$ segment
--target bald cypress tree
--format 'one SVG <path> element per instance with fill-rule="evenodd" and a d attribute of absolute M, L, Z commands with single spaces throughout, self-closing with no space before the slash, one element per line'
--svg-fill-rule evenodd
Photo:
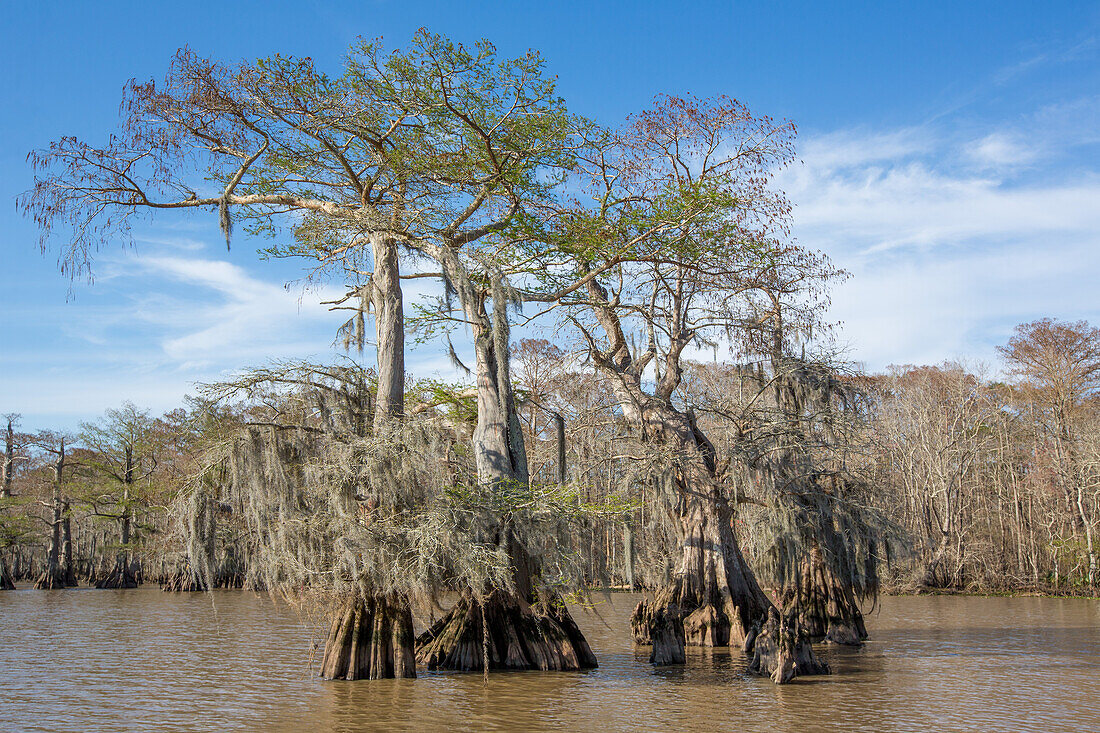
<path fill-rule="evenodd" d="M 669 492 L 681 544 L 675 570 L 667 584 L 637 606 L 632 621 L 635 640 L 652 645 L 651 661 L 659 665 L 685 662 L 685 646 L 738 646 L 751 653 L 763 638 L 775 644 L 800 644 L 802 674 L 821 670 L 796 626 L 793 641 L 779 640 L 781 623 L 768 620 L 774 609 L 743 553 L 733 527 L 738 489 L 721 468 L 715 446 L 680 392 L 688 353 L 695 348 L 741 347 L 751 336 L 763 312 L 776 300 L 786 303 L 793 328 L 810 329 L 819 323 L 824 287 L 837 273 L 824 258 L 785 240 L 789 203 L 769 184 L 774 171 L 789 163 L 793 154 L 793 125 L 754 115 L 735 99 L 698 100 L 666 97 L 590 147 L 582 154 L 578 186 L 590 196 L 555 214 L 556 260 L 544 268 L 552 277 L 582 277 L 583 289 L 568 302 L 569 322 L 578 330 L 592 364 L 607 381 L 623 414 L 660 467 L 656 485 Z M 794 674 L 773 652 L 762 656 L 757 669 L 783 683 Z"/>
<path fill-rule="evenodd" d="M 343 75 L 333 77 L 316 68 L 311 59 L 276 56 L 253 63 L 224 64 L 181 50 L 163 82 L 133 82 L 126 91 L 121 130 L 100 147 L 67 137 L 29 156 L 39 173 L 33 188 L 20 199 L 24 209 L 41 227 L 43 247 L 62 228 L 61 269 L 74 277 L 89 273 L 93 251 L 127 233 L 134 217 L 174 210 L 215 210 L 227 243 L 236 222 L 254 233 L 279 235 L 281 223 L 292 231 L 291 241 L 276 241 L 269 255 L 305 257 L 317 276 L 334 275 L 351 280 L 361 307 L 348 332 L 362 337 L 364 313 L 373 309 L 379 348 L 380 414 L 398 418 L 404 329 L 399 282 L 401 254 L 428 246 L 457 251 L 504 227 L 547 186 L 545 171 L 560 166 L 570 120 L 536 53 L 502 61 L 487 41 L 469 49 L 421 30 L 406 48 L 388 52 L 377 42 L 359 41 L 350 49 Z"/>

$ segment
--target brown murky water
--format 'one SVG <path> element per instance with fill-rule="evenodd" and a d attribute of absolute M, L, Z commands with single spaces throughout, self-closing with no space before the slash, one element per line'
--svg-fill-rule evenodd
<path fill-rule="evenodd" d="M 426 674 L 415 680 L 346 683 L 320 681 L 306 667 L 312 636 L 292 611 L 264 597 L 242 592 L 184 595 L 143 589 L 131 591 L 17 591 L 0 593 L 0 730 L 341 730 L 452 730 L 595 731 L 782 731 L 1067 730 L 1100 731 L 1100 602 L 1072 599 L 937 597 L 884 598 L 868 623 L 873 640 L 860 650 L 822 650 L 836 673 L 781 687 L 745 674 L 742 654 L 698 653 L 682 668 L 653 668 L 629 640 L 626 621 L 637 597 L 621 593 L 595 598 L 602 619 L 577 611 L 577 617 L 599 658 L 601 668 L 587 673 L 495 673 L 485 687 L 480 675 Z"/>

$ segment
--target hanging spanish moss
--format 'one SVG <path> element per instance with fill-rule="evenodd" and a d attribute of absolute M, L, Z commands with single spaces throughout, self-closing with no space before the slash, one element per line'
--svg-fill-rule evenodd
<path fill-rule="evenodd" d="M 878 567 L 889 560 L 895 533 L 889 520 L 869 507 L 869 487 L 849 453 L 855 450 L 851 427 L 859 420 L 860 392 L 827 364 L 808 361 L 804 356 L 773 360 L 773 374 L 746 374 L 754 383 L 754 404 L 740 407 L 746 425 L 735 467 L 757 494 L 750 533 L 757 572 L 781 589 L 781 627 L 803 632 L 813 639 L 858 646 L 867 636 L 860 601 L 874 601 L 879 587 Z"/>
<path fill-rule="evenodd" d="M 571 521 L 579 513 L 574 486 L 520 484 L 509 489 L 479 485 L 464 431 L 443 412 L 428 408 L 404 419 L 386 422 L 384 432 L 373 428 L 368 418 L 372 399 L 371 374 L 354 365 L 331 367 L 298 364 L 251 372 L 235 382 L 207 387 L 208 415 L 222 418 L 212 423 L 206 466 L 180 507 L 187 544 L 187 566 L 198 575 L 193 585 L 216 587 L 212 518 L 218 505 L 233 507 L 233 514 L 218 521 L 234 524 L 249 555 L 245 582 L 330 610 L 333 620 L 321 671 L 324 676 L 354 679 L 413 674 L 411 607 L 434 608 L 444 592 L 459 591 L 464 603 L 493 606 L 493 593 L 517 597 L 517 582 L 526 583 L 525 606 L 513 606 L 525 618 L 532 611 L 540 628 L 553 628 L 576 640 L 574 655 L 586 666 L 595 661 L 562 606 L 545 601 L 582 586 L 583 572 L 566 539 Z M 537 570 L 516 578 L 516 557 L 530 548 L 538 556 Z M 542 655 L 528 642 L 529 667 L 557 668 L 548 649 Z M 424 651 L 421 660 L 432 668 L 445 664 Z"/>

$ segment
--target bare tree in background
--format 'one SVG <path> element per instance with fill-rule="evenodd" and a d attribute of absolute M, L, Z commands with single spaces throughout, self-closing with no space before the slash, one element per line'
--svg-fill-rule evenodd
<path fill-rule="evenodd" d="M 999 350 L 1008 363 L 1011 373 L 1035 388 L 1038 401 L 1045 409 L 1047 432 L 1053 442 L 1057 464 L 1058 483 L 1068 502 L 1073 504 L 1077 513 L 1076 527 L 1084 536 L 1088 565 L 1087 581 L 1090 587 L 1096 587 L 1098 566 L 1094 534 L 1095 520 L 1090 508 L 1093 502 L 1086 495 L 1086 478 L 1083 471 L 1082 448 L 1078 436 L 1082 435 L 1081 424 L 1087 401 L 1100 391 L 1100 328 L 1090 327 L 1085 321 L 1063 322 L 1048 318 L 1017 326 L 1015 335 Z"/>

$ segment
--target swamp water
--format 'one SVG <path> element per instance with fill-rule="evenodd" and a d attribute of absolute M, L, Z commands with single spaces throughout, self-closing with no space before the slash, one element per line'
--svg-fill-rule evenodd
<path fill-rule="evenodd" d="M 320 681 L 307 666 L 312 643 L 320 638 L 292 610 L 266 596 L 237 591 L 171 595 L 152 588 L 135 590 L 12 591 L 0 593 L 0 730 L 214 730 L 301 731 L 323 730 L 532 731 L 862 731 L 973 730 L 1100 731 L 1100 601 L 1078 599 L 943 597 L 885 597 L 867 620 L 872 639 L 860 650 L 821 648 L 820 653 L 834 668 L 833 676 L 801 678 L 784 687 L 746 674 L 743 654 L 723 650 L 690 654 L 686 667 L 653 668 L 646 650 L 632 647 L 628 619 L 639 595 L 593 595 L 598 615 L 573 610 L 599 659 L 600 668 L 586 673 L 498 673 L 484 686 L 481 674 L 424 674 L 416 680 L 347 683 Z"/>

